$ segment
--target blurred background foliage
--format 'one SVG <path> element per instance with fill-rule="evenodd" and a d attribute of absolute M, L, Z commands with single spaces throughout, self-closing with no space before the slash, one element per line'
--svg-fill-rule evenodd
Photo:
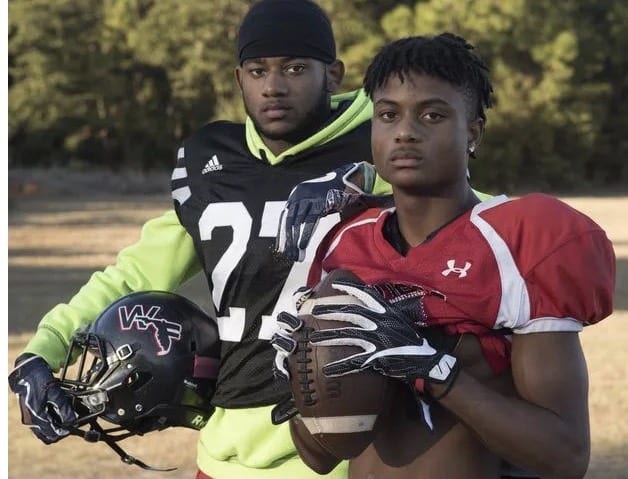
<path fill-rule="evenodd" d="M 188 134 L 212 119 L 242 120 L 244 115 L 233 73 L 238 25 L 251 0 L 9 0 L 9 168 L 45 167 L 104 168 L 112 171 L 169 169 L 173 164 L 177 144 Z M 490 191 L 518 192 L 531 189 L 559 192 L 611 189 L 625 190 L 628 180 L 628 1 L 618 0 L 318 0 L 333 20 L 340 58 L 347 64 L 345 90 L 359 87 L 367 64 L 384 43 L 403 36 L 451 31 L 469 39 L 491 67 L 497 102 L 489 114 L 486 136 L 472 169 L 475 186 Z"/>

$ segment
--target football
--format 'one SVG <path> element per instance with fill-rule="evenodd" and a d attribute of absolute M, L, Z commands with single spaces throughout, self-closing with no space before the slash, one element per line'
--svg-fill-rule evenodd
<path fill-rule="evenodd" d="M 340 459 L 349 459 L 357 456 L 374 440 L 378 425 L 378 416 L 390 407 L 394 390 L 391 379 L 370 370 L 339 377 L 327 378 L 321 368 L 328 363 L 361 352 L 360 348 L 349 346 L 323 346 L 313 347 L 309 342 L 309 336 L 313 330 L 352 326 L 347 322 L 328 320 L 318 320 L 309 314 L 315 302 L 332 304 L 337 301 L 360 304 L 358 299 L 332 287 L 332 282 L 338 279 L 360 280 L 348 270 L 335 270 L 326 276 L 300 308 L 299 316 L 305 323 L 294 335 L 298 345 L 295 353 L 290 356 L 291 388 L 304 427 L 323 449 Z"/>

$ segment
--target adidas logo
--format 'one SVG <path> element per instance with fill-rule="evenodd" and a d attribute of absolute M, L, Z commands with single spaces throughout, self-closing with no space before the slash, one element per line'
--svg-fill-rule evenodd
<path fill-rule="evenodd" d="M 210 172 L 222 170 L 223 169 L 223 165 L 219 162 L 217 155 L 213 155 L 211 159 L 207 161 L 207 162 L 205 166 L 202 171 L 202 174 L 206 174 Z"/>

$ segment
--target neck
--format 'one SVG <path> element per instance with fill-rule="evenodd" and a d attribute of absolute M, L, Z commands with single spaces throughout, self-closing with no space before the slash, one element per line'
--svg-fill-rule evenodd
<path fill-rule="evenodd" d="M 394 190 L 394 197 L 399 229 L 408 249 L 424 242 L 430 234 L 442 227 L 480 202 L 469 186 L 461 191 L 449 196 L 421 196 L 400 194 Z"/>

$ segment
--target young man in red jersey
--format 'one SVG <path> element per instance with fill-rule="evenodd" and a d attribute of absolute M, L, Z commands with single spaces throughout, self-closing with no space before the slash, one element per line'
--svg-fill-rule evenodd
<path fill-rule="evenodd" d="M 482 138 L 492 91 L 487 67 L 463 38 L 448 33 L 432 37 L 413 37 L 390 43 L 376 57 L 365 75 L 365 90 L 373 101 L 372 152 L 377 173 L 393 186 L 394 208 L 373 208 L 336 227 L 319 248 L 308 286 L 314 286 L 328 272 L 339 268 L 351 270 L 364 282 L 336 281 L 334 287 L 361 300 L 364 305 L 314 303 L 312 314 L 318 318 L 345 321 L 347 327 L 313 332 L 310 337 L 314 347 L 355 346 L 364 351 L 326 365 L 323 370 L 327 376 L 340 376 L 371 368 L 396 380 L 432 410 L 424 416 L 433 431 L 429 432 L 419 419 L 418 404 L 408 407 L 407 392 L 398 397 L 407 405 L 392 412 L 372 444 L 350 464 L 350 477 L 496 479 L 503 475 L 502 460 L 541 477 L 582 478 L 587 470 L 590 450 L 587 367 L 577 334 L 584 326 L 598 322 L 611 314 L 615 277 L 615 256 L 605 232 L 591 219 L 548 195 L 532 194 L 513 200 L 500 196 L 481 203 L 468 184 L 466 169 Z M 297 317 L 282 313 L 278 323 L 283 327 L 276 339 L 278 375 L 287 373 L 282 360 L 290 352 L 280 345 L 301 323 Z M 432 338 L 436 329 L 460 338 L 455 348 L 443 348 Z"/>

